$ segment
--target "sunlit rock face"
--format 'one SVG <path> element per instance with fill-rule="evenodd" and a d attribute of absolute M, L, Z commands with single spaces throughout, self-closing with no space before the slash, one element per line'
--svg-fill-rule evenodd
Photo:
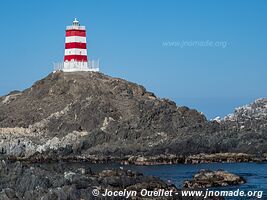
<path fill-rule="evenodd" d="M 65 154 L 85 157 L 91 155 L 120 157 L 130 155 L 154 156 L 162 154 L 189 155 L 201 153 L 233 152 L 256 153 L 266 153 L 266 99 L 261 99 L 248 106 L 239 108 L 231 115 L 217 121 L 208 121 L 202 113 L 184 106 L 180 107 L 170 100 L 157 98 L 153 93 L 148 91 L 142 86 L 122 79 L 110 77 L 98 72 L 79 72 L 71 73 L 57 72 L 49 75 L 22 92 L 16 91 L 0 98 L 0 155 L 7 155 L 27 157 L 37 153 L 41 154 L 53 150 L 53 157 L 58 149 Z"/>

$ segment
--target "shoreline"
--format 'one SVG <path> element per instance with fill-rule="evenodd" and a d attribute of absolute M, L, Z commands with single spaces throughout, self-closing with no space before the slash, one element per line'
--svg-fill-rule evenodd
<path fill-rule="evenodd" d="M 166 155 L 148 156 L 130 156 L 130 155 L 122 157 L 102 156 L 91 155 L 89 156 L 77 156 L 73 155 L 69 156 L 62 156 L 56 155 L 52 156 L 48 154 L 36 154 L 29 157 L 18 157 L 10 156 L 1 158 L 1 160 L 15 161 L 19 161 L 29 163 L 45 163 L 68 162 L 78 163 L 81 162 L 87 162 L 93 164 L 99 164 L 118 163 L 122 165 L 140 165 L 144 166 L 161 165 L 184 164 L 197 164 L 220 163 L 249 163 L 247 162 L 261 163 L 267 161 L 265 157 L 261 156 L 257 156 L 252 154 L 236 153 L 217 153 L 215 154 L 199 154 L 187 156 L 182 156 L 171 154 Z"/>

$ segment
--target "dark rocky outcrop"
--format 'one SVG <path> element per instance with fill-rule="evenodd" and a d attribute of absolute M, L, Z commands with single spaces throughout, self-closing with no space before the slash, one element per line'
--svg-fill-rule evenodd
<path fill-rule="evenodd" d="M 267 98 L 260 98 L 249 104 L 236 108 L 234 112 L 228 115 L 219 121 L 220 126 L 221 130 L 218 135 L 222 141 L 220 142 L 225 144 L 227 149 L 231 149 L 237 152 L 260 154 L 266 153 L 267 151 Z"/>
<path fill-rule="evenodd" d="M 266 127 L 267 121 L 266 116 L 267 110 L 266 99 L 259 100 L 249 108 L 249 112 L 245 109 L 240 109 L 231 117 L 215 121 L 208 121 L 204 115 L 195 110 L 184 107 L 177 107 L 175 103 L 169 100 L 157 98 L 153 93 L 149 92 L 142 86 L 118 78 L 114 78 L 95 72 L 80 72 L 70 73 L 56 72 L 37 82 L 31 87 L 21 92 L 13 92 L 6 96 L 0 97 L 0 156 L 30 157 L 35 154 L 51 151 L 69 156 L 86 158 L 93 155 L 100 157 L 122 157 L 133 156 L 150 158 L 156 156 L 155 162 L 161 160 L 160 155 L 167 155 L 188 156 L 201 153 L 211 154 L 223 152 L 244 153 L 261 155 L 267 152 L 267 134 Z M 177 162 L 173 160 L 168 159 L 163 162 Z"/>
<path fill-rule="evenodd" d="M 216 163 L 214 162 L 221 163 L 229 163 L 248 162 L 260 162 L 264 161 L 264 158 L 262 157 L 258 157 L 254 155 L 242 153 L 217 153 L 215 154 L 199 154 L 186 157 L 185 162 L 186 164 L 190 164 L 209 163 Z"/>
<path fill-rule="evenodd" d="M 0 199 L 86 199 L 94 199 L 91 191 L 95 188 L 102 190 L 106 188 L 115 189 L 130 189 L 139 190 L 144 187 L 153 190 L 158 188 L 178 190 L 173 186 L 168 185 L 156 177 L 146 177 L 139 173 L 122 170 L 92 171 L 89 167 L 72 165 L 70 161 L 77 161 L 81 165 L 82 161 L 94 163 L 116 162 L 145 165 L 158 164 L 220 162 L 240 162 L 261 161 L 257 156 L 267 157 L 267 99 L 260 99 L 249 105 L 238 108 L 233 114 L 221 119 L 209 121 L 200 112 L 183 106 L 179 107 L 172 101 L 158 98 L 142 86 L 122 79 L 109 77 L 100 73 L 90 72 L 80 72 L 70 73 L 56 72 L 37 82 L 31 87 L 23 91 L 14 91 L 0 98 L 0 158 L 6 159 L 0 163 Z M 185 183 L 186 188 L 201 188 L 244 183 L 243 179 L 234 175 L 219 171 L 214 172 L 202 171 L 191 180 Z M 178 196 L 174 199 L 191 199 Z M 9 162 L 19 160 L 22 162 Z M 63 161 L 69 164 L 63 165 Z"/>
<path fill-rule="evenodd" d="M 95 198 L 92 194 L 92 189 L 97 189 L 103 194 L 105 189 L 114 190 L 121 190 L 130 188 L 134 188 L 138 189 L 138 185 L 141 184 L 143 188 L 149 189 L 153 186 L 155 189 L 176 190 L 175 186 L 169 186 L 165 183 L 157 178 L 153 177 L 146 177 L 139 173 L 125 170 L 105 170 L 98 172 L 94 172 L 88 167 L 86 165 L 57 163 L 55 164 L 31 165 L 19 162 L 12 163 L 1 161 L 0 164 L 0 189 L 3 191 L 0 194 L 0 199 L 48 199 L 46 200 L 55 199 L 66 199 L 73 200 L 82 199 L 86 200 L 95 199 Z M 116 198 L 112 197 L 108 199 L 125 199 L 123 198 Z M 96 199 L 106 199 L 104 197 Z"/>
<path fill-rule="evenodd" d="M 20 93 L 11 94 L 1 98 L 0 105 L 0 132 L 8 134 L 13 131 L 14 137 L 21 138 L 20 135 L 28 136 L 27 141 L 23 140 L 21 144 L 26 146 L 30 143 L 34 145 L 44 144 L 48 141 L 46 146 L 50 146 L 62 139 L 66 141 L 69 134 L 74 132 L 74 135 L 84 133 L 75 144 L 84 154 L 127 155 L 140 153 L 153 154 L 182 151 L 187 152 L 193 152 L 197 149 L 184 149 L 182 145 L 178 145 L 177 142 L 182 142 L 184 146 L 192 142 L 192 138 L 204 132 L 211 132 L 206 117 L 195 110 L 184 107 L 177 107 L 174 102 L 164 99 L 156 98 L 154 94 L 146 91 L 144 87 L 121 79 L 106 76 L 100 73 L 84 72 L 68 73 L 56 72 L 37 82 L 30 88 Z M 25 129 L 23 130 L 16 130 L 17 127 Z M 6 146 L 13 146 L 16 144 L 9 144 Z M 29 146 L 29 150 L 35 147 Z M 27 152 L 22 152 L 21 154 L 27 154 Z"/>
<path fill-rule="evenodd" d="M 215 171 L 205 170 L 201 170 L 196 174 L 194 175 L 192 180 L 188 180 L 184 182 L 184 188 L 189 188 L 193 189 L 200 188 L 219 187 L 231 185 L 236 185 L 243 184 L 246 182 L 244 178 L 241 177 L 231 173 L 221 170 Z"/>
<path fill-rule="evenodd" d="M 110 191 L 136 191 L 137 195 L 132 198 L 127 199 L 136 199 L 136 200 L 147 199 L 154 199 L 163 200 L 167 199 L 186 200 L 200 200 L 204 198 L 192 197 L 183 197 L 179 194 L 168 197 L 163 196 L 159 197 L 141 197 L 140 192 L 143 188 L 149 191 L 158 191 L 162 190 L 167 191 L 179 192 L 174 185 L 169 185 L 162 181 L 158 178 L 150 176 L 144 176 L 140 173 L 127 170 L 118 169 L 102 170 L 104 169 L 92 170 L 87 163 L 55 163 L 37 164 L 18 162 L 10 162 L 1 160 L 0 163 L 0 200 L 37 200 L 41 199 L 46 200 L 52 200 L 56 199 L 65 200 L 76 200 L 81 199 L 85 200 L 104 199 L 126 199 L 125 197 L 103 197 L 102 194 L 104 194 L 106 189 Z M 95 188 L 101 193 L 97 198 L 92 193 Z M 215 198 L 206 198 L 209 199 L 222 199 L 217 197 Z"/>

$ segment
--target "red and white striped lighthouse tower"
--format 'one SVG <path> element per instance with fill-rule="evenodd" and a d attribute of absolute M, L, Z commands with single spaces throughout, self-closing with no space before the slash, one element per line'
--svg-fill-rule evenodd
<path fill-rule="evenodd" d="M 65 49 L 64 59 L 64 63 L 56 67 L 65 72 L 86 71 L 99 71 L 99 61 L 97 61 L 89 60 L 87 56 L 86 34 L 86 31 L 85 26 L 80 26 L 80 25 L 77 19 L 75 18 L 72 25 L 66 27 Z"/>

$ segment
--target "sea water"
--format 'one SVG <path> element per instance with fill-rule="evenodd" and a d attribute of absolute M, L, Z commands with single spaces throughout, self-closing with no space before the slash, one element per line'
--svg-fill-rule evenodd
<path fill-rule="evenodd" d="M 184 164 L 162 165 L 143 166 L 133 165 L 121 165 L 117 163 L 99 164 L 92 164 L 85 162 L 79 163 L 65 163 L 65 167 L 73 167 L 73 166 L 86 168 L 91 169 L 96 172 L 108 169 L 122 168 L 140 172 L 148 176 L 150 175 L 158 177 L 170 184 L 175 184 L 178 188 L 182 188 L 184 181 L 192 179 L 193 175 L 197 173 L 200 169 L 213 170 L 219 170 L 219 169 L 227 171 L 243 177 L 248 181 L 244 184 L 235 186 L 231 186 L 215 188 L 209 188 L 209 190 L 234 191 L 238 190 L 246 192 L 251 191 L 262 191 L 262 200 L 267 200 L 267 162 L 259 163 L 220 163 L 198 164 Z M 225 197 L 226 200 L 234 200 L 239 199 L 246 200 L 259 199 L 255 196 L 253 197 Z M 47 166 L 54 165 L 52 164 L 47 164 Z"/>
<path fill-rule="evenodd" d="M 202 169 L 215 170 L 221 169 L 235 174 L 244 177 L 248 183 L 236 186 L 231 186 L 216 188 L 210 188 L 210 190 L 219 190 L 234 191 L 238 189 L 246 192 L 251 191 L 263 191 L 262 197 L 261 199 L 267 200 L 267 162 L 263 163 L 220 163 L 198 164 L 182 164 L 166 165 L 144 166 L 139 166 L 133 165 L 125 166 L 124 168 L 138 171 L 146 175 L 151 175 L 159 177 L 164 180 L 175 184 L 178 188 L 182 188 L 184 180 L 192 179 L 192 176 Z M 239 197 L 241 198 L 233 197 L 224 197 L 228 200 L 241 199 L 259 199 L 256 197 Z"/>

